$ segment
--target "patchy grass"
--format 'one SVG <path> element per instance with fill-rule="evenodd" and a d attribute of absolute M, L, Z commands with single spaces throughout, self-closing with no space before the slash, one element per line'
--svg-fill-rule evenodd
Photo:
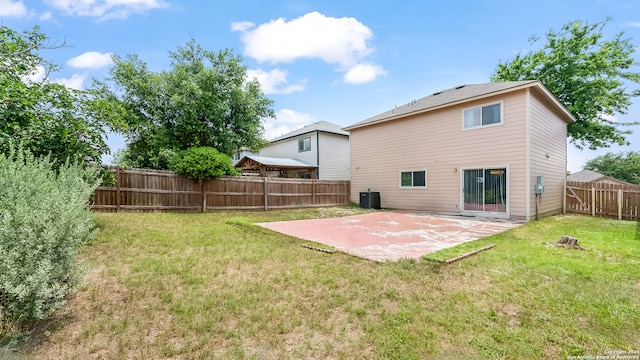
<path fill-rule="evenodd" d="M 328 254 L 300 247 L 301 240 L 253 226 L 254 222 L 350 215 L 363 210 L 339 208 L 284 211 L 192 214 L 97 214 L 101 230 L 98 240 L 84 251 L 83 257 L 90 266 L 85 285 L 53 319 L 34 331 L 29 341 L 14 354 L 29 359 L 173 358 L 177 359 L 218 358 L 280 359 L 285 358 L 438 358 L 442 359 L 507 358 L 564 358 L 571 355 L 605 355 L 605 350 L 640 350 L 640 229 L 636 223 L 572 216 L 546 218 L 497 235 L 427 256 L 433 260 L 444 260 L 494 242 L 497 247 L 447 266 L 433 261 L 405 260 L 393 263 L 375 263 L 340 253 Z M 575 236 L 588 251 L 570 250 L 545 246 L 564 235 Z"/>

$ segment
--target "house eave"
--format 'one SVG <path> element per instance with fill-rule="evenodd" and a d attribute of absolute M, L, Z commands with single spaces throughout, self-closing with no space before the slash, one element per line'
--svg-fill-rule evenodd
<path fill-rule="evenodd" d="M 426 113 L 474 101 L 496 96 L 533 87 L 539 88 L 569 120 L 568 122 L 575 122 L 576 120 L 573 116 L 557 99 L 540 81 L 531 82 L 531 83 L 524 84 L 510 88 L 487 93 L 438 105 L 436 106 L 396 115 L 360 124 L 356 124 L 342 128 L 345 131 L 349 131 L 360 128 L 395 120 Z"/>
<path fill-rule="evenodd" d="M 315 133 L 324 133 L 336 135 L 340 136 L 349 137 L 349 135 L 347 134 L 343 134 L 331 131 L 321 130 L 310 130 L 310 131 L 282 138 L 276 139 L 278 140 L 272 140 L 268 143 L 272 144 L 286 140 L 287 140 L 298 137 Z"/>

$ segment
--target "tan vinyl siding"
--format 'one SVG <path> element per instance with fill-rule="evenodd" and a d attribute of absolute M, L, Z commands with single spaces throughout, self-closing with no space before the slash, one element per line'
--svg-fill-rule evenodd
<path fill-rule="evenodd" d="M 319 179 L 326 180 L 349 180 L 349 155 L 350 151 L 349 146 L 349 138 L 346 136 L 322 132 L 318 133 L 319 139 Z"/>
<path fill-rule="evenodd" d="M 566 155 L 567 147 L 566 136 L 567 138 L 566 123 L 546 105 L 545 100 L 537 91 L 531 91 L 531 102 L 530 147 L 530 181 L 531 207 L 530 212 L 533 219 L 536 205 L 535 192 L 536 177 L 540 175 L 544 177 L 545 189 L 538 204 L 540 215 L 548 215 L 558 213 L 562 211 L 562 204 L 563 188 L 566 177 L 566 169 L 567 159 Z"/>
<path fill-rule="evenodd" d="M 500 166 L 509 166 L 508 173 L 510 216 L 524 218 L 526 212 L 525 205 L 525 120 L 526 116 L 525 89 L 513 93 L 466 103 L 462 105 L 438 110 L 352 130 L 350 135 L 351 151 L 351 166 L 352 200 L 358 202 L 360 191 L 380 191 L 381 206 L 390 208 L 460 213 L 461 196 L 461 168 Z M 462 131 L 462 110 L 469 107 L 503 101 L 504 125 Z M 399 189 L 400 170 L 421 170 L 427 169 L 427 189 Z"/>

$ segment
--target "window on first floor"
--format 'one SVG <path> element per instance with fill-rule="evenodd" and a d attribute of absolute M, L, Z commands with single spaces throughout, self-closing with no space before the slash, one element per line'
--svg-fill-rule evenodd
<path fill-rule="evenodd" d="M 488 105 L 471 108 L 463 110 L 463 129 L 469 129 L 492 125 L 500 124 L 503 122 L 502 117 L 502 102 Z"/>
<path fill-rule="evenodd" d="M 426 174 L 427 174 L 426 170 L 419 170 L 415 171 L 400 171 L 400 188 L 414 188 L 416 187 L 421 188 L 426 188 L 427 183 Z"/>
<path fill-rule="evenodd" d="M 299 152 L 310 151 L 311 149 L 311 138 L 309 137 L 305 138 L 303 138 L 298 140 L 298 150 Z"/>

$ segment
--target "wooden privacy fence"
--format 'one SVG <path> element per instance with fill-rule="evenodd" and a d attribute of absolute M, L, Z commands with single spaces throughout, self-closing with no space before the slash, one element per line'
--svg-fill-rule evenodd
<path fill-rule="evenodd" d="M 612 218 L 622 220 L 640 221 L 639 209 L 640 205 L 640 186 L 636 185 L 603 184 L 593 183 L 587 183 L 567 181 L 565 187 L 565 201 L 564 208 L 566 212 L 584 214 Z"/>
<path fill-rule="evenodd" d="M 166 211 L 181 212 L 190 212 L 212 210 L 261 210 L 344 205 L 349 203 L 350 181 L 273 178 L 233 177 L 225 177 L 200 183 L 196 180 L 186 178 L 169 171 L 113 168 L 109 170 L 116 174 L 116 187 L 97 187 L 91 206 L 94 211 L 107 212 L 162 212 Z"/>

